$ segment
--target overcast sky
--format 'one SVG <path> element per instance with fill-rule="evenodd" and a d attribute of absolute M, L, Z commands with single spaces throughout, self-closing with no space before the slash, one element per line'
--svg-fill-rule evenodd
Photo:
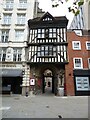
<path fill-rule="evenodd" d="M 67 18 L 68 20 L 69 18 L 69 24 L 68 24 L 69 26 L 72 20 L 73 16 L 73 14 L 69 12 L 68 11 L 68 6 L 72 5 L 72 1 L 74 0 L 69 0 L 69 2 L 62 4 L 60 3 L 58 7 L 54 8 L 52 8 L 52 4 L 51 0 L 38 0 L 39 2 L 39 7 L 42 8 L 46 13 L 48 11 L 49 12 L 54 16 L 66 16 Z"/>

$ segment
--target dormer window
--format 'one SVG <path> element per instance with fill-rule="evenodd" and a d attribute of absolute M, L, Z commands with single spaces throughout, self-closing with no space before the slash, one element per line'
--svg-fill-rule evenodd
<path fill-rule="evenodd" d="M 52 18 L 47 17 L 42 20 L 44 21 L 52 21 Z"/>

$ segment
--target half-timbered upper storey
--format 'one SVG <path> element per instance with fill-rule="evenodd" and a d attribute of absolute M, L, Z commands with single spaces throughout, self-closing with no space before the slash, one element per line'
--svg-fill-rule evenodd
<path fill-rule="evenodd" d="M 59 17 L 54 17 L 49 13 L 48 12 L 46 13 L 40 18 L 35 18 L 31 20 L 28 20 L 29 31 L 28 46 L 28 61 L 31 62 L 37 63 L 38 62 L 47 62 L 52 63 L 50 62 L 65 63 L 67 60 L 67 44 L 68 46 L 66 33 L 67 29 L 67 25 L 68 21 L 66 17 L 65 16 Z"/>

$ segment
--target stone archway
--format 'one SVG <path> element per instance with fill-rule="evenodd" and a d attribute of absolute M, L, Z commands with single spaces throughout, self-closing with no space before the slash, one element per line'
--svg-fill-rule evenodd
<path fill-rule="evenodd" d="M 53 74 L 51 70 L 47 69 L 46 69 L 43 74 L 42 88 L 42 92 L 45 93 L 49 94 L 52 93 L 53 93 L 53 88 L 54 90 L 53 86 L 54 88 L 54 81 L 53 83 L 54 78 L 53 80 Z"/>

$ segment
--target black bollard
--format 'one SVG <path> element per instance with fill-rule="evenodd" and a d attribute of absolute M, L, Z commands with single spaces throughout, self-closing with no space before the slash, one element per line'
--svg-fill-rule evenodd
<path fill-rule="evenodd" d="M 26 97 L 28 97 L 28 92 L 26 92 Z"/>

